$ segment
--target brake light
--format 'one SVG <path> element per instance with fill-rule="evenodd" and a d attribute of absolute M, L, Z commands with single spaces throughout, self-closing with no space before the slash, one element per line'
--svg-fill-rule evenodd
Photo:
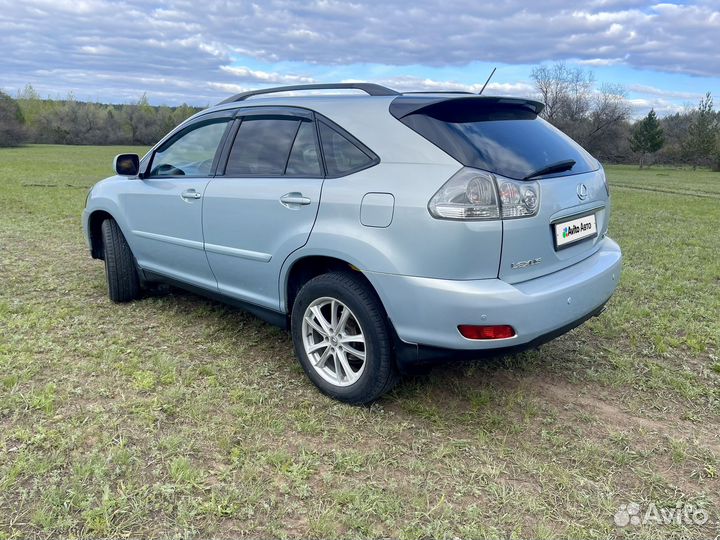
<path fill-rule="evenodd" d="M 442 219 L 471 220 L 499 219 L 500 211 L 497 195 L 497 187 L 493 176 L 486 172 L 463 169 L 451 178 L 434 194 L 428 206 L 430 212 L 434 217 Z"/>
<path fill-rule="evenodd" d="M 487 220 L 531 217 L 537 214 L 539 205 L 539 184 L 534 181 L 516 181 L 483 171 L 470 168 L 463 168 L 443 185 L 435 194 L 429 202 L 428 209 L 435 218 L 459 220 Z"/>
<path fill-rule="evenodd" d="M 458 329 L 462 336 L 468 339 L 477 340 L 507 339 L 515 336 L 516 334 L 514 328 L 508 325 L 459 325 Z"/>

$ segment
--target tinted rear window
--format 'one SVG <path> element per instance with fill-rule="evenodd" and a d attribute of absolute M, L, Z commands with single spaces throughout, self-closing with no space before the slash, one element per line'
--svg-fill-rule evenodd
<path fill-rule="evenodd" d="M 526 108 L 514 105 L 489 105 L 482 102 L 472 103 L 467 100 L 446 100 L 401 118 L 402 122 L 442 149 L 464 165 L 481 169 L 514 179 L 522 179 L 550 165 L 567 160 L 576 161 L 571 170 L 547 175 L 552 176 L 570 175 L 596 170 L 599 166 L 598 162 L 570 138 Z"/>
<path fill-rule="evenodd" d="M 323 176 L 316 144 L 316 138 L 315 127 L 312 122 L 302 121 L 295 138 L 291 152 L 288 161 L 285 173 L 286 175 L 305 176 L 314 176 L 319 177 Z"/>
<path fill-rule="evenodd" d="M 243 120 L 237 132 L 229 157 L 226 170 L 226 176 L 250 175 L 283 175 L 289 154 L 298 129 L 300 120 L 293 118 L 261 118 L 251 117 Z"/>
<path fill-rule="evenodd" d="M 323 122 L 319 122 L 320 133 L 323 151 L 328 175 L 333 176 L 343 175 L 352 172 L 368 167 L 374 164 L 375 160 L 347 138 L 337 131 L 327 125 Z"/>

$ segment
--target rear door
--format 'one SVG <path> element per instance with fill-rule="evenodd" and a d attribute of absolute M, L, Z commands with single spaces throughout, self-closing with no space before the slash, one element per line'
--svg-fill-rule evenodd
<path fill-rule="evenodd" d="M 607 230 L 609 211 L 609 198 L 603 171 L 598 162 L 569 137 L 538 116 L 543 104 L 525 100 L 483 97 L 435 98 L 426 106 L 417 96 L 403 102 L 404 98 L 396 98 L 391 110 L 401 121 L 441 148 L 464 165 L 492 173 L 495 178 L 500 201 L 507 200 L 511 206 L 513 190 L 504 188 L 513 184 L 505 179 L 531 183 L 538 193 L 538 213 L 530 217 L 505 217 L 502 221 L 502 246 L 498 277 L 510 283 L 521 282 L 563 269 L 591 255 Z"/>
<path fill-rule="evenodd" d="M 516 283 L 544 275 L 564 268 L 578 262 L 594 253 L 607 229 L 609 214 L 608 198 L 604 183 L 604 172 L 600 169 L 589 173 L 542 179 L 538 181 L 541 201 L 537 215 L 531 218 L 505 219 L 503 223 L 503 245 L 499 277 L 509 283 Z"/>
<path fill-rule="evenodd" d="M 221 292 L 237 299 L 272 309 L 279 309 L 278 278 L 281 266 L 288 255 L 306 243 L 316 218 L 324 176 L 319 150 L 316 126 L 312 111 L 287 107 L 253 107 L 239 111 L 233 133 L 229 138 L 217 176 L 209 184 L 204 194 L 203 221 L 206 254 Z"/>

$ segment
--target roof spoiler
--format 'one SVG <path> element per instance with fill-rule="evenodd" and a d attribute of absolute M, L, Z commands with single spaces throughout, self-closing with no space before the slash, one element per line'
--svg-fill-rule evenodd
<path fill-rule="evenodd" d="M 485 96 L 476 95 L 470 96 L 462 95 L 451 97 L 431 97 L 427 96 L 423 97 L 415 95 L 410 96 L 406 95 L 402 95 L 393 100 L 390 106 L 390 111 L 396 118 L 400 119 L 409 115 L 420 112 L 424 109 L 447 101 L 451 101 L 455 104 L 461 105 L 464 103 L 471 104 L 477 104 L 482 103 L 491 106 L 496 105 L 507 105 L 525 108 L 537 115 L 541 113 L 545 106 L 543 102 L 521 98 Z"/>

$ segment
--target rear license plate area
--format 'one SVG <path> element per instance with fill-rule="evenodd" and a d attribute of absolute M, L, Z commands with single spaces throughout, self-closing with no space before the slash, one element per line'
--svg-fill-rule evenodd
<path fill-rule="evenodd" d="M 581 241 L 596 237 L 598 233 L 596 215 L 593 213 L 585 216 L 572 218 L 553 224 L 554 242 L 555 250 L 560 250 L 573 245 Z"/>

